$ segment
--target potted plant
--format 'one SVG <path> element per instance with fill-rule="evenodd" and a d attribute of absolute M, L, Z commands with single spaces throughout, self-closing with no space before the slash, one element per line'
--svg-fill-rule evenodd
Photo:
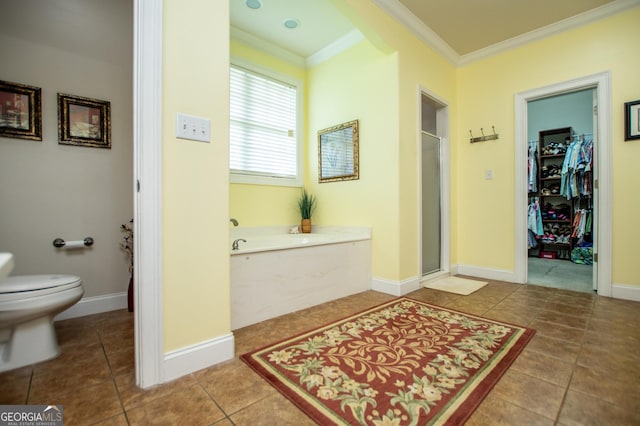
<path fill-rule="evenodd" d="M 130 275 L 131 273 L 128 289 L 128 311 L 133 313 L 133 279 L 134 257 L 134 247 L 133 224 L 133 218 L 126 224 L 122 224 L 120 228 L 123 233 L 124 233 L 123 240 L 120 244 L 121 249 L 128 254 L 130 262 L 129 267 Z"/>
<path fill-rule="evenodd" d="M 300 196 L 298 200 L 298 206 L 300 211 L 301 219 L 301 229 L 303 233 L 311 233 L 311 217 L 317 206 L 317 201 L 316 197 L 309 193 L 303 188 Z"/>

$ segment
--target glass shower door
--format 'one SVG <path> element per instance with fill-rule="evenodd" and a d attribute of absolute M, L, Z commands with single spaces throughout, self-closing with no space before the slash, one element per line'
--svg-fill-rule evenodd
<path fill-rule="evenodd" d="M 421 237 L 422 243 L 422 276 L 441 271 L 441 192 L 440 137 L 422 131 L 422 162 L 421 166 L 422 174 L 422 233 Z"/>

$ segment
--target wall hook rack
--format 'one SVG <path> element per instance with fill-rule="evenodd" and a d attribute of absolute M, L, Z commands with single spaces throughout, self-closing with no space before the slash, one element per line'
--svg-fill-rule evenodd
<path fill-rule="evenodd" d="M 481 131 L 482 136 L 476 137 L 474 137 L 471 130 L 469 130 L 470 134 L 470 143 L 481 142 L 483 142 L 489 140 L 495 140 L 499 139 L 499 135 L 495 133 L 495 128 L 493 125 L 492 128 L 493 134 L 487 135 L 484 134 L 483 128 L 480 128 L 480 133 Z"/>

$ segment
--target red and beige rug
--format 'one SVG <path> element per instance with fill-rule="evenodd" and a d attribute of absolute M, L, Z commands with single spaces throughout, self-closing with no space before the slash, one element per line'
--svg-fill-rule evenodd
<path fill-rule="evenodd" d="M 438 424 L 455 425 L 464 423 L 534 335 L 534 330 L 466 314 L 407 298 L 399 298 L 344 319 L 301 334 L 241 356 L 244 361 L 319 424 L 386 425 L 424 425 Z"/>

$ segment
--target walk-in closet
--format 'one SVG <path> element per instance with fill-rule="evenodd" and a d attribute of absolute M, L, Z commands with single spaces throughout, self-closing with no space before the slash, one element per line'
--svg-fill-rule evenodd
<path fill-rule="evenodd" d="M 593 203 L 594 165 L 593 159 L 594 145 L 594 89 L 537 100 L 529 103 L 528 190 L 527 234 L 528 259 L 528 283 L 552 287 L 589 292 L 593 290 L 594 230 L 594 207 Z"/>

